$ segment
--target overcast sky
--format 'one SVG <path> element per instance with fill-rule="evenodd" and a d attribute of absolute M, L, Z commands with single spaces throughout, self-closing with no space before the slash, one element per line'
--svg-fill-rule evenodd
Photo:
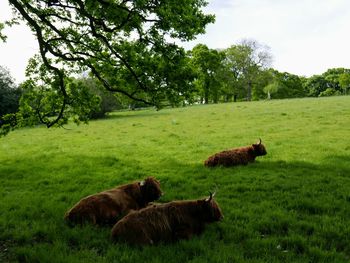
<path fill-rule="evenodd" d="M 199 35 L 196 41 L 184 44 L 185 48 L 189 49 L 199 42 L 205 44 L 210 48 L 226 48 L 233 44 L 237 44 L 242 39 L 253 39 L 270 47 L 274 59 L 272 67 L 280 71 L 286 71 L 293 74 L 308 76 L 325 72 L 328 68 L 341 67 L 350 68 L 350 0 L 211 0 L 205 11 L 216 15 L 216 23 L 208 26 L 205 35 Z M 24 80 L 24 72 L 28 59 L 37 52 L 37 43 L 29 30 L 24 26 L 17 26 L 6 31 L 8 38 L 7 43 L 0 43 L 0 65 L 7 67 L 18 83 Z M 7 0 L 0 0 L 0 22 L 8 18 L 11 13 Z"/>

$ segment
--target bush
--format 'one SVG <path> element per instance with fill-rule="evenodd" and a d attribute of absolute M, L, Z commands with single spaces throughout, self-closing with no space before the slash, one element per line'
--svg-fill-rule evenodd
<path fill-rule="evenodd" d="M 90 114 L 90 118 L 92 119 L 96 119 L 105 117 L 106 113 L 111 112 L 114 110 L 119 109 L 123 106 L 119 103 L 115 95 L 111 92 L 106 90 L 98 83 L 95 80 L 91 78 L 84 78 L 78 80 L 87 88 L 90 93 L 99 97 L 100 101 L 99 106 L 95 109 L 91 110 Z"/>
<path fill-rule="evenodd" d="M 22 92 L 21 89 L 16 86 L 8 70 L 3 67 L 0 66 L 0 118 L 7 114 L 12 113 L 14 113 L 18 111 L 19 104 L 19 100 L 21 96 Z"/>
<path fill-rule="evenodd" d="M 341 95 L 341 92 L 338 91 L 333 89 L 334 88 L 327 88 L 327 89 L 319 94 L 319 97 L 330 96 L 336 96 Z"/>

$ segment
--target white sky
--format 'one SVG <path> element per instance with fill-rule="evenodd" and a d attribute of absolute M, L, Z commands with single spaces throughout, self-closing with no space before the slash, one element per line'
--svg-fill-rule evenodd
<path fill-rule="evenodd" d="M 273 68 L 294 74 L 308 76 L 325 72 L 328 68 L 341 67 L 350 68 L 350 0 L 211 0 L 205 11 L 216 15 L 216 23 L 208 26 L 205 35 L 198 36 L 197 40 L 190 43 L 185 43 L 184 47 L 189 49 L 199 42 L 205 44 L 210 48 L 226 48 L 233 44 L 237 44 L 241 40 L 245 38 L 252 39 L 269 46 L 274 59 Z M 8 36 L 7 43 L 0 43 L 0 65 L 7 67 L 18 83 L 24 80 L 24 72 L 28 59 L 37 52 L 37 43 L 29 30 L 24 26 L 17 26 L 5 31 Z M 0 0 L 0 22 L 10 17 L 10 9 L 7 0 Z"/>

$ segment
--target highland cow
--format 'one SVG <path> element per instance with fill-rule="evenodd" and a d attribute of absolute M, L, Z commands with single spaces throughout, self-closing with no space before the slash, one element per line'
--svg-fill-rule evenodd
<path fill-rule="evenodd" d="M 75 205 L 65 214 L 65 218 L 69 223 L 78 224 L 82 224 L 86 222 L 99 225 L 108 224 L 114 224 L 123 216 L 132 210 L 137 210 L 146 207 L 149 202 L 159 199 L 162 194 L 160 187 L 160 183 L 152 177 L 148 177 L 144 181 L 127 184 L 86 197 L 81 200 Z"/>
<path fill-rule="evenodd" d="M 223 216 L 218 204 L 214 201 L 212 193 L 210 197 L 206 199 L 187 201 L 174 201 L 167 203 L 150 206 L 140 210 L 131 212 L 114 225 L 111 232 L 112 240 L 124 242 L 134 245 L 150 245 L 162 242 L 173 242 L 180 239 L 188 239 L 195 235 L 201 234 L 204 230 L 206 224 L 213 222 L 222 220 Z"/>
<path fill-rule="evenodd" d="M 242 147 L 223 151 L 215 154 L 209 157 L 204 163 L 205 166 L 212 167 L 221 165 L 226 167 L 240 165 L 246 165 L 250 162 L 254 162 L 257 156 L 262 156 L 267 154 L 265 147 L 261 142 L 261 139 L 259 139 L 259 142 L 250 146 Z"/>

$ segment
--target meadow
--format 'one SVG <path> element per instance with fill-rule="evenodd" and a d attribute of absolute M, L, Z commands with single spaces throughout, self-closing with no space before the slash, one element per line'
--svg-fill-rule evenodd
<path fill-rule="evenodd" d="M 151 109 L 136 111 L 111 113 L 108 118 L 91 122 L 87 125 L 68 125 L 63 128 L 53 128 L 37 127 L 18 130 L 0 139 L 0 262 L 228 262 L 350 262 L 350 96 L 339 97 L 245 102 L 195 106 L 157 111 Z M 160 180 L 165 193 L 159 201 L 196 199 L 208 196 L 208 191 L 216 191 L 216 197 L 225 217 L 223 221 L 208 225 L 203 235 L 175 243 L 140 248 L 119 244 L 113 244 L 110 240 L 110 228 L 89 226 L 68 227 L 63 220 L 63 213 L 83 197 L 122 184 L 141 179 L 151 175 Z M 203 161 L 211 154 L 229 148 L 248 145 L 257 142 L 260 137 L 265 144 L 268 154 L 250 165 L 230 168 L 221 167 L 210 169 L 203 166 Z"/>

